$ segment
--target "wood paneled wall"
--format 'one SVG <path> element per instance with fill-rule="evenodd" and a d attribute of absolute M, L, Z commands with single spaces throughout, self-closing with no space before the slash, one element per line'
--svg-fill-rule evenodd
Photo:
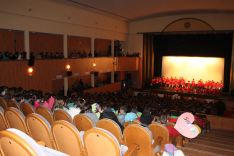
<path fill-rule="evenodd" d="M 92 94 L 94 93 L 98 93 L 113 92 L 120 91 L 121 89 L 121 82 L 116 82 L 118 83 L 115 83 L 107 85 L 100 87 L 93 88 L 85 90 L 85 91 L 83 92 Z"/>
<path fill-rule="evenodd" d="M 75 83 L 75 85 L 79 84 L 79 81 L 82 80 L 84 84 L 84 85 L 88 85 L 91 86 L 91 75 L 89 74 L 85 75 L 77 76 L 76 75 L 68 77 L 68 88 L 72 88 Z M 52 92 L 55 93 L 55 94 L 64 89 L 64 80 L 63 78 L 61 79 L 53 79 L 52 84 Z"/>
<path fill-rule="evenodd" d="M 63 35 L 52 34 L 40 33 L 34 32 L 30 32 L 29 36 L 30 52 L 38 53 L 41 52 L 63 52 Z"/>
<path fill-rule="evenodd" d="M 24 32 L 22 31 L 10 30 L 0 29 L 0 51 L 2 52 L 7 51 L 11 53 L 16 51 L 21 52 L 25 51 L 24 50 Z"/>
<path fill-rule="evenodd" d="M 138 71 L 139 67 L 139 59 L 137 59 L 134 57 L 130 58 L 132 57 L 117 57 L 116 61 L 118 69 L 116 70 L 121 71 L 133 71 L 130 69 L 137 69 Z"/>
<path fill-rule="evenodd" d="M 84 53 L 89 54 L 91 51 L 91 38 L 86 37 L 72 36 L 68 36 L 67 40 L 68 52 L 68 56 L 69 54 L 69 53 L 74 52 L 82 52 L 80 53 L 86 52 Z"/>
<path fill-rule="evenodd" d="M 102 55 L 100 56 L 111 56 L 111 48 L 110 50 L 111 46 L 111 40 L 103 39 L 95 39 L 95 51 L 98 55 L 98 56 Z"/>
<path fill-rule="evenodd" d="M 111 83 L 111 73 L 109 72 L 107 73 L 98 73 L 97 77 L 96 75 L 95 78 L 95 83 L 96 85 L 101 84 L 104 82 L 104 83 L 107 82 L 107 83 Z"/>
<path fill-rule="evenodd" d="M 85 75 L 79 76 L 74 76 L 68 79 L 68 85 L 70 89 L 74 84 L 79 84 L 79 82 L 81 79 L 83 83 L 89 85 L 91 85 L 91 78 L 90 74 Z"/>
<path fill-rule="evenodd" d="M 225 130 L 234 131 L 234 118 L 223 117 L 212 115 L 207 115 L 207 119 L 210 121 L 211 129 L 218 129 Z"/>
<path fill-rule="evenodd" d="M 60 75 L 65 76 L 66 74 L 65 65 L 70 64 L 73 75 L 80 74 L 77 77 L 88 75 L 92 71 L 96 71 L 101 73 L 115 71 L 138 71 L 137 64 L 136 66 L 138 58 L 128 58 L 123 57 L 117 58 L 117 59 L 124 64 L 122 66 L 119 62 L 116 66 L 112 61 L 116 59 L 111 57 L 104 57 L 100 58 L 94 58 L 72 59 L 50 60 L 35 60 L 34 71 L 33 76 L 27 76 L 27 61 L 0 61 L 0 86 L 4 85 L 12 87 L 10 86 L 22 87 L 26 89 L 36 89 L 41 90 L 45 92 L 52 92 L 54 88 L 59 88 L 59 86 L 56 86 L 57 82 L 56 75 Z M 97 63 L 95 67 L 93 67 L 93 63 Z M 135 65 L 130 64 L 135 62 Z M 60 79 L 58 83 L 61 83 Z M 87 80 L 88 82 L 88 77 Z"/>

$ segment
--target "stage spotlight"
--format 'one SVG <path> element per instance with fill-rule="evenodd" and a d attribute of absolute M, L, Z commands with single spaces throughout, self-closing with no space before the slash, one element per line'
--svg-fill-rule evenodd
<path fill-rule="evenodd" d="M 68 76 L 72 76 L 71 66 L 68 64 L 66 66 L 66 75 Z"/>
<path fill-rule="evenodd" d="M 33 70 L 34 72 L 33 67 L 28 67 L 27 71 L 28 75 L 28 76 L 32 76 L 33 74 Z"/>
<path fill-rule="evenodd" d="M 68 63 L 66 66 L 67 71 L 69 71 L 71 67 Z"/>

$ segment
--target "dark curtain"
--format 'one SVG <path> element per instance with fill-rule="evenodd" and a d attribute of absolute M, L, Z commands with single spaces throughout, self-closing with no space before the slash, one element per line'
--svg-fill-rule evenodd
<path fill-rule="evenodd" d="M 142 83 L 145 87 L 146 86 L 150 83 L 152 78 L 153 78 L 154 74 L 154 35 L 148 34 L 144 34 L 143 37 L 143 59 L 142 76 Z"/>

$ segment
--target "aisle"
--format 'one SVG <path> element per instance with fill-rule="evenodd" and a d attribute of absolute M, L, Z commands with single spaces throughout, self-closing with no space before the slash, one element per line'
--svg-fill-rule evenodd
<path fill-rule="evenodd" d="M 234 156 L 234 132 L 219 130 L 212 130 L 212 131 L 208 133 L 204 136 L 201 136 L 193 140 L 187 144 L 183 147 L 182 148 L 186 156 Z"/>

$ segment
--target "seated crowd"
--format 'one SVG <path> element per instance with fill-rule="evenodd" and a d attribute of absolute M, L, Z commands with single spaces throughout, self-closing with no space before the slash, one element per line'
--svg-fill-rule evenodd
<path fill-rule="evenodd" d="M 0 52 L 0 60 L 4 60 L 2 61 L 9 60 L 22 60 L 26 59 L 26 52 L 13 52 L 15 53 L 6 51 L 4 52 Z"/>
<path fill-rule="evenodd" d="M 64 56 L 63 52 L 40 52 L 36 53 L 34 52 L 30 52 L 30 57 L 36 59 L 63 59 L 64 57 Z"/>
<path fill-rule="evenodd" d="M 78 114 L 83 114 L 90 118 L 94 125 L 100 120 L 106 118 L 113 120 L 118 124 L 122 132 L 127 125 L 133 123 L 138 123 L 142 126 L 148 129 L 149 125 L 154 122 L 160 123 L 166 127 L 171 137 L 178 137 L 180 134 L 171 125 L 175 124 L 177 117 L 184 112 L 192 112 L 195 117 L 195 122 L 202 130 L 203 135 L 210 127 L 205 115 L 197 115 L 197 113 L 204 114 L 222 114 L 218 106 L 220 105 L 221 101 L 212 101 L 208 103 L 206 100 L 192 98 L 180 97 L 180 98 L 169 95 L 160 96 L 156 94 L 144 94 L 140 93 L 136 94 L 132 91 L 112 93 L 92 94 L 82 94 L 78 95 L 74 92 L 68 97 L 55 95 L 47 93 L 43 95 L 42 91 L 31 90 L 27 91 L 20 88 L 16 88 L 0 87 L 1 96 L 6 99 L 10 99 L 15 101 L 19 104 L 25 103 L 29 103 L 35 107 L 43 106 L 53 111 L 54 110 L 61 109 L 65 110 L 73 117 Z M 154 152 L 160 151 L 156 145 Z M 172 143 L 176 144 L 175 139 Z"/>

